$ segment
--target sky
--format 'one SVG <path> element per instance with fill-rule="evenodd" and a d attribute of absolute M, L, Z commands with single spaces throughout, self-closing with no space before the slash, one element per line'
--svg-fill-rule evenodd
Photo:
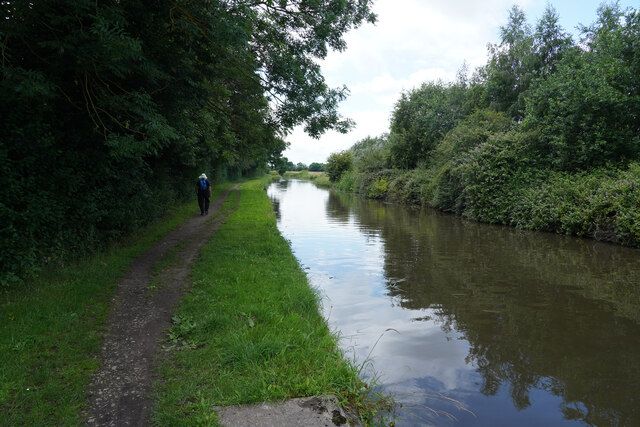
<path fill-rule="evenodd" d="M 389 120 L 395 103 L 403 92 L 419 86 L 424 82 L 437 80 L 452 81 L 465 62 L 470 72 L 487 63 L 487 44 L 499 42 L 499 28 L 507 23 L 509 9 L 516 3 L 525 11 L 529 23 L 533 26 L 542 15 L 547 4 L 551 4 L 558 13 L 562 27 L 576 38 L 579 33 L 576 29 L 580 24 L 589 25 L 595 21 L 600 0 L 374 0 L 373 10 L 379 16 L 376 24 L 366 24 L 346 34 L 347 49 L 341 52 L 330 52 L 320 64 L 327 83 L 331 87 L 348 86 L 351 95 L 339 106 L 339 113 L 354 120 L 357 125 L 346 135 L 331 131 L 316 139 L 307 136 L 301 128 L 297 128 L 284 139 L 291 144 L 283 155 L 295 163 L 325 162 L 329 155 L 349 148 L 358 141 L 368 136 L 377 136 L 389 130 Z M 619 0 L 620 7 L 640 8 L 640 0 Z"/>

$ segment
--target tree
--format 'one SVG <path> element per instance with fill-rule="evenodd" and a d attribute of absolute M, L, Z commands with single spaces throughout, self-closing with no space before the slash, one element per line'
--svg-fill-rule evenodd
<path fill-rule="evenodd" d="M 321 172 L 325 170 L 325 166 L 323 163 L 313 162 L 309 165 L 309 166 L 308 170 L 312 172 Z"/>
<path fill-rule="evenodd" d="M 359 141 L 350 148 L 354 158 L 354 169 L 359 172 L 377 171 L 385 168 L 387 164 L 388 150 L 388 134 L 385 133 L 378 137 L 371 137 L 369 136 Z"/>
<path fill-rule="evenodd" d="M 299 124 L 314 138 L 329 129 L 345 131 L 351 123 L 337 113 L 337 105 L 346 95 L 346 88 L 328 88 L 317 64 L 331 49 L 345 49 L 344 32 L 375 19 L 370 0 L 329 0 L 321 2 L 303 0 L 263 1 L 215 0 L 168 0 L 129 2 L 95 2 L 87 0 L 62 0 L 54 2 L 1 1 L 4 17 L 0 20 L 2 75 L 0 82 L 0 196 L 3 225 L 0 231 L 0 265 L 7 266 L 0 276 L 1 284 L 40 264 L 39 260 L 83 252 L 130 232 L 162 213 L 166 206 L 188 194 L 192 178 L 204 170 L 223 176 L 259 169 L 277 157 L 283 146 L 282 136 Z M 38 203 L 27 189 L 38 188 Z"/>
<path fill-rule="evenodd" d="M 287 172 L 288 168 L 288 164 L 290 163 L 286 157 L 280 157 L 272 164 L 272 168 L 277 171 L 280 175 L 284 175 Z"/>
<path fill-rule="evenodd" d="M 446 133 L 455 125 L 456 121 L 464 115 L 464 97 L 459 96 L 457 87 L 439 82 L 425 83 L 419 88 L 402 94 L 392 113 L 391 126 L 391 132 L 389 138 L 389 152 L 390 162 L 393 167 L 408 169 L 414 168 L 421 162 L 428 162 L 431 152 Z"/>
<path fill-rule="evenodd" d="M 486 78 L 486 87 L 485 94 L 489 107 L 499 111 L 507 112 L 514 120 L 521 120 L 524 115 L 524 98 L 531 82 L 535 78 L 536 60 L 534 53 L 534 40 L 531 28 L 527 23 L 525 13 L 515 4 L 510 11 L 508 24 L 500 28 L 501 36 L 501 42 L 496 45 L 489 45 L 489 61 L 485 68 Z"/>
<path fill-rule="evenodd" d="M 568 50 L 573 44 L 571 36 L 565 32 L 563 28 L 559 25 L 559 18 L 555 10 L 551 5 L 547 5 L 544 13 L 538 22 L 536 28 L 534 35 L 534 48 L 535 52 L 538 57 L 538 75 L 544 77 L 551 75 L 556 69 L 557 64 Z"/>
<path fill-rule="evenodd" d="M 572 39 L 558 23 L 558 15 L 551 5 L 547 6 L 534 31 L 526 21 L 525 13 L 515 4 L 510 11 L 508 23 L 500 28 L 501 40 L 499 44 L 489 46 L 489 61 L 482 71 L 485 83 L 485 105 L 496 110 L 505 112 L 517 121 L 522 121 L 525 115 L 526 100 L 535 79 L 544 79 L 554 72 L 557 64 L 572 45 Z"/>
<path fill-rule="evenodd" d="M 333 153 L 328 157 L 325 169 L 330 181 L 335 183 L 339 181 L 343 174 L 348 171 L 352 168 L 353 159 L 352 154 L 348 151 L 344 151 L 339 153 Z"/>
<path fill-rule="evenodd" d="M 557 66 L 557 71 L 535 87 L 527 104 L 527 118 L 524 125 L 540 130 L 540 152 L 550 160 L 555 168 L 563 170 L 574 170 L 637 159 L 640 152 L 640 122 L 637 112 L 640 108 L 640 16 L 637 12 L 624 13 L 616 5 L 600 7 L 598 21 L 592 26 L 584 29 L 585 35 L 584 45 L 587 49 L 576 47 L 567 52 Z"/>

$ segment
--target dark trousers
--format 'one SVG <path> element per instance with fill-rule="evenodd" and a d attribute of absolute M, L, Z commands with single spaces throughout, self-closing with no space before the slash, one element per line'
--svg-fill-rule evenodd
<path fill-rule="evenodd" d="M 198 203 L 202 214 L 203 213 L 208 212 L 210 202 L 210 198 L 208 193 L 206 193 L 198 192 Z"/>

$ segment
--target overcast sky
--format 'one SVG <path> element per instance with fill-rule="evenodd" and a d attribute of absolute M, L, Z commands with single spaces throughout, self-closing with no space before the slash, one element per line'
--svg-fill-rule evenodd
<path fill-rule="evenodd" d="M 576 27 L 580 24 L 590 25 L 595 19 L 601 0 L 374 0 L 374 10 L 379 20 L 375 25 L 367 24 L 346 34 L 347 49 L 342 52 L 331 52 L 321 64 L 327 83 L 332 87 L 348 86 L 351 95 L 339 106 L 341 114 L 354 120 L 357 126 L 346 135 L 330 131 L 317 140 L 306 136 L 300 127 L 285 138 L 291 145 L 283 154 L 295 163 L 325 162 L 329 154 L 347 149 L 366 136 L 376 136 L 388 131 L 391 112 L 402 91 L 410 90 L 424 82 L 436 80 L 452 81 L 465 61 L 471 71 L 487 62 L 487 44 L 499 42 L 499 27 L 506 24 L 510 7 L 516 3 L 524 10 L 531 25 L 535 25 L 549 2 L 556 10 L 564 29 L 577 35 Z M 619 0 L 621 6 L 639 8 L 640 0 Z"/>

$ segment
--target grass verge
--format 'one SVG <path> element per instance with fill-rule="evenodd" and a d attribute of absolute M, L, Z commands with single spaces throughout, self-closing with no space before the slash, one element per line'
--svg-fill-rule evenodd
<path fill-rule="evenodd" d="M 86 389 L 92 374 L 100 365 L 96 357 L 115 286 L 133 260 L 166 234 L 194 215 L 198 210 L 195 201 L 176 208 L 164 218 L 119 244 L 102 253 L 63 267 L 46 269 L 36 279 L 19 288 L 4 290 L 0 296 L 0 415 L 2 425 L 79 425 L 83 423 L 83 413 L 87 405 Z M 216 193 L 222 191 L 228 184 L 216 188 Z"/>
<path fill-rule="evenodd" d="M 279 233 L 271 204 L 264 191 L 265 180 L 255 180 L 244 183 L 236 194 L 239 199 L 230 198 L 225 204 L 238 207 L 203 249 L 192 273 L 192 287 L 175 314 L 170 340 L 165 347 L 166 357 L 158 370 L 162 380 L 156 387 L 153 420 L 157 425 L 216 425 L 214 406 L 260 402 L 304 396 L 333 394 L 359 411 L 366 423 L 375 412 L 373 407 L 365 409 L 366 398 L 361 391 L 363 384 L 358 376 L 358 368 L 344 358 L 319 311 L 318 296 L 310 287 L 286 240 Z"/>

